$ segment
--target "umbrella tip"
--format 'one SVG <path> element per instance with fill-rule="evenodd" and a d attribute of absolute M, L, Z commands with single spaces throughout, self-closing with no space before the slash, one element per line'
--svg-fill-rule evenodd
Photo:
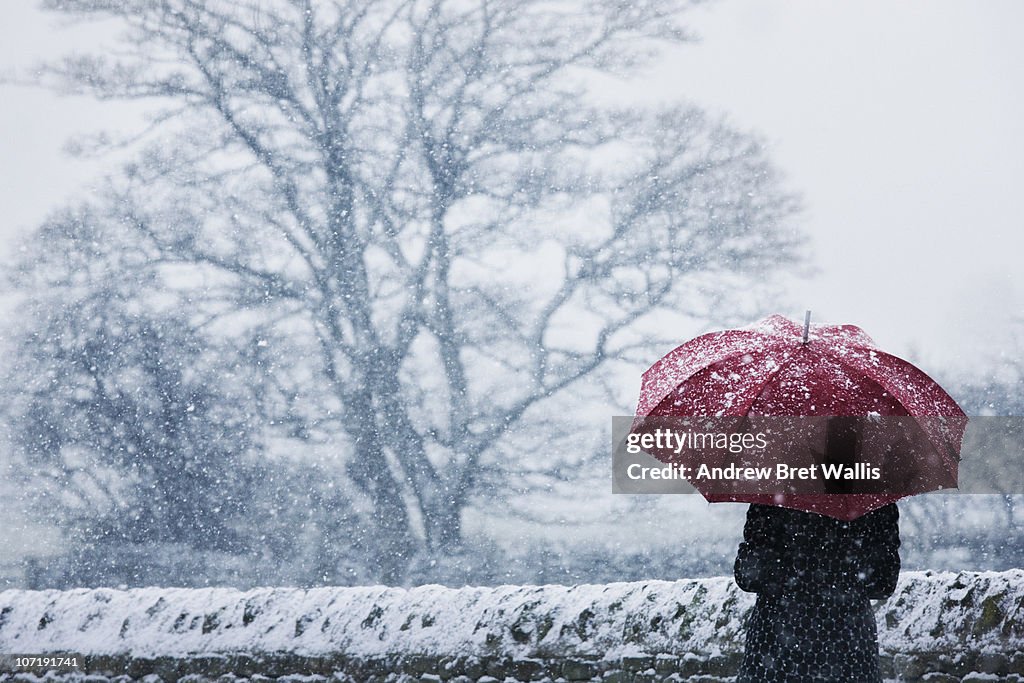
<path fill-rule="evenodd" d="M 805 315 L 804 321 L 803 338 L 803 343 L 807 344 L 809 340 L 809 327 L 811 314 L 811 310 L 806 310 Z"/>

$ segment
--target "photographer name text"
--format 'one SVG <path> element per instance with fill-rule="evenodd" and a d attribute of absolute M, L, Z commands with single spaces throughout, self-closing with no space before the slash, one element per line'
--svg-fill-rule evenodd
<path fill-rule="evenodd" d="M 734 465 L 715 467 L 704 464 L 698 466 L 674 465 L 667 465 L 663 467 L 647 467 L 634 463 L 627 468 L 627 477 L 636 480 L 668 480 L 673 479 L 721 481 L 750 480 L 850 480 L 877 480 L 881 478 L 880 468 L 864 463 L 857 463 L 852 465 L 834 464 L 817 464 L 805 467 L 796 467 L 781 463 L 763 467 L 746 467 Z"/>

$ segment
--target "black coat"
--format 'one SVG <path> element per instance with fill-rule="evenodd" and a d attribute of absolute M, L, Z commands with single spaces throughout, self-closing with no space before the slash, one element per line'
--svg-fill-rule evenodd
<path fill-rule="evenodd" d="M 820 682 L 841 683 L 875 683 L 880 681 L 876 627 L 870 599 L 884 599 L 893 593 L 900 568 L 897 505 L 889 504 L 848 523 L 813 513 L 761 505 L 750 505 L 734 570 L 737 585 L 744 591 L 759 593 L 754 607 L 748 616 L 744 657 L 737 683 L 801 683 Z"/>

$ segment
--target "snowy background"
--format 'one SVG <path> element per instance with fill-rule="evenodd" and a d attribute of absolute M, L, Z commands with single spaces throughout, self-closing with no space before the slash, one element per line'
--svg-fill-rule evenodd
<path fill-rule="evenodd" d="M 642 370 L 676 344 L 702 331 L 749 322 L 767 311 L 861 325 L 883 347 L 917 363 L 974 414 L 1020 415 L 1022 327 L 1018 188 L 1024 176 L 1020 46 L 1011 36 L 1024 10 L 1014 2 L 871 3 L 590 3 L 596 9 L 577 15 L 573 3 L 528 3 L 531 11 L 510 11 L 511 3 L 369 3 L 366 16 L 324 3 L 167 2 L 168 14 L 139 3 L 72 2 L 7 2 L 0 11 L 3 120 L 4 410 L 0 579 L 17 588 L 87 585 L 267 585 L 597 582 L 729 573 L 744 510 L 688 496 L 638 497 L 610 495 L 610 417 L 632 412 Z M 906 568 L 1002 569 L 1022 563 L 1021 500 L 994 496 L 928 496 L 902 505 Z M 679 10 L 676 36 L 661 12 Z"/>

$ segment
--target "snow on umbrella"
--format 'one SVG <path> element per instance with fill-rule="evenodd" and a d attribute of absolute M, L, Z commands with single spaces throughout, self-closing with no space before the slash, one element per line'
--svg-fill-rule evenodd
<path fill-rule="evenodd" d="M 893 440 L 900 431 L 902 442 L 886 449 L 885 490 L 847 489 L 839 496 L 824 483 L 812 491 L 808 485 L 786 491 L 726 486 L 692 477 L 697 465 L 693 449 L 643 448 L 661 461 L 691 468 L 687 478 L 711 502 L 732 501 L 771 504 L 825 514 L 840 519 L 850 520 L 907 495 L 956 486 L 960 451 L 967 418 L 953 398 L 925 373 L 907 361 L 880 350 L 866 333 L 856 326 L 798 323 L 774 314 L 750 326 L 706 334 L 690 340 L 668 353 L 643 374 L 639 401 L 631 433 L 642 433 L 661 418 L 702 418 L 735 428 L 738 422 L 782 418 L 824 418 L 833 432 L 838 415 L 887 421 L 887 428 L 876 431 L 873 442 L 864 436 L 863 425 L 857 426 L 861 449 L 879 446 L 879 438 Z M 801 460 L 799 453 L 788 456 Z"/>

